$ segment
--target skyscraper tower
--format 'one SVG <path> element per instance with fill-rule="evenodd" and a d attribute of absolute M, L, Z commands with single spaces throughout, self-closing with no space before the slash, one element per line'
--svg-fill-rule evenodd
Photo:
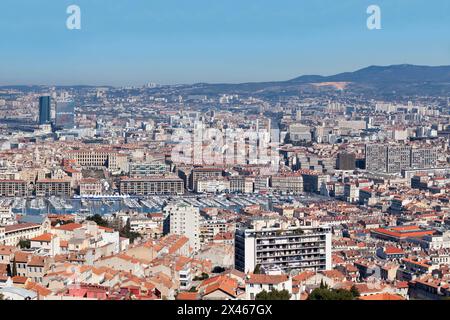
<path fill-rule="evenodd" d="M 51 122 L 51 100 L 50 96 L 41 96 L 39 100 L 39 125 L 48 124 Z"/>

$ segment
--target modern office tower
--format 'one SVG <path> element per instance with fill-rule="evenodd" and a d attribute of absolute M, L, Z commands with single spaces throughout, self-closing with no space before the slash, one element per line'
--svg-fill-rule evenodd
<path fill-rule="evenodd" d="M 257 265 L 266 270 L 280 270 L 286 272 L 293 270 L 303 271 L 310 270 L 315 271 L 331 269 L 331 228 L 327 226 L 307 226 L 280 224 L 278 220 L 263 218 L 256 218 L 237 228 L 235 234 L 235 268 L 240 271 L 245 272 L 253 272 Z"/>
<path fill-rule="evenodd" d="M 39 125 L 48 124 L 51 122 L 51 100 L 50 96 L 41 96 L 39 100 Z"/>
<path fill-rule="evenodd" d="M 387 146 L 383 144 L 367 144 L 365 147 L 366 166 L 366 170 L 372 172 L 386 172 L 387 158 Z"/>
<path fill-rule="evenodd" d="M 355 170 L 356 168 L 356 161 L 355 154 L 351 153 L 344 152 L 340 152 L 337 157 L 336 164 L 337 171 L 338 170 Z"/>
<path fill-rule="evenodd" d="M 65 129 L 70 129 L 74 128 L 75 124 L 75 105 L 73 101 L 66 101 L 64 102 L 57 102 L 56 107 L 56 125 L 58 128 Z"/>
<path fill-rule="evenodd" d="M 198 208 L 183 202 L 173 202 L 164 207 L 163 211 L 165 219 L 164 224 L 164 233 L 168 233 L 182 235 L 186 236 L 189 240 L 191 248 L 195 251 L 198 251 L 200 247 L 200 212 Z"/>

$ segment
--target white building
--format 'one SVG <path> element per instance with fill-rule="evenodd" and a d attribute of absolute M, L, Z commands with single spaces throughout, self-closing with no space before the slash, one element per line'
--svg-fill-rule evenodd
<path fill-rule="evenodd" d="M 288 273 L 291 270 L 298 270 L 303 271 L 310 270 L 314 271 L 329 270 L 332 268 L 331 250 L 331 228 L 328 226 L 308 226 L 292 225 L 285 223 L 280 224 L 277 220 L 273 219 L 258 218 L 253 220 L 250 225 L 244 225 L 237 229 L 235 235 L 235 268 L 240 271 L 245 272 L 253 272 L 257 265 L 266 270 L 278 269 Z"/>
<path fill-rule="evenodd" d="M 200 248 L 200 212 L 198 208 L 183 202 L 178 202 L 169 204 L 163 209 L 165 216 L 166 221 L 165 224 L 165 233 L 177 234 L 186 236 L 189 240 L 191 248 L 195 251 L 198 251 Z"/>
<path fill-rule="evenodd" d="M 285 290 L 288 291 L 292 298 L 292 280 L 289 276 L 285 275 L 279 275 L 257 274 L 250 274 L 246 282 L 245 292 L 246 296 L 246 300 L 255 300 L 257 294 L 263 291 L 269 292 L 274 290 L 281 291 Z"/>

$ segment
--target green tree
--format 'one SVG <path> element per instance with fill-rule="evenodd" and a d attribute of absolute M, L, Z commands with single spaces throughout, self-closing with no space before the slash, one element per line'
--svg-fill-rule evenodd
<path fill-rule="evenodd" d="M 95 214 L 95 215 L 87 217 L 86 220 L 93 221 L 98 225 L 101 226 L 105 227 L 109 227 L 109 222 L 104 219 L 103 218 L 100 214 Z"/>
<path fill-rule="evenodd" d="M 308 298 L 308 300 L 353 300 L 357 297 L 353 295 L 356 293 L 351 291 L 352 290 L 340 289 L 334 289 L 326 287 L 320 287 L 315 289 L 311 292 L 311 293 Z"/>
<path fill-rule="evenodd" d="M 215 274 L 224 272 L 225 270 L 226 269 L 220 266 L 216 266 L 212 269 L 212 273 L 216 273 Z"/>
<path fill-rule="evenodd" d="M 261 274 L 261 266 L 258 264 L 257 264 L 254 269 L 253 273 L 256 274 Z"/>
<path fill-rule="evenodd" d="M 206 273 L 204 272 L 200 275 L 202 276 L 196 276 L 192 279 L 195 281 L 204 280 L 209 278 L 209 275 Z"/>
<path fill-rule="evenodd" d="M 13 260 L 13 264 L 11 276 L 13 277 L 17 275 L 17 266 L 15 258 Z"/>
<path fill-rule="evenodd" d="M 262 291 L 255 296 L 255 300 L 288 300 L 291 298 L 291 294 L 286 290 L 283 290 L 279 291 L 275 289 L 274 289 L 269 292 L 265 290 Z"/>
<path fill-rule="evenodd" d="M 350 290 L 350 291 L 352 294 L 354 298 L 358 298 L 360 296 L 360 292 L 359 291 L 355 285 L 353 285 Z"/>
<path fill-rule="evenodd" d="M 131 231 L 130 219 L 128 218 L 126 223 L 124 227 L 119 231 L 120 236 L 124 237 L 129 238 L 131 243 L 134 243 L 134 240 L 140 237 L 141 236 L 139 233 Z"/>
<path fill-rule="evenodd" d="M 29 249 L 31 247 L 31 243 L 29 239 L 21 239 L 19 242 L 19 247 L 22 249 L 26 249 L 24 248 Z"/>

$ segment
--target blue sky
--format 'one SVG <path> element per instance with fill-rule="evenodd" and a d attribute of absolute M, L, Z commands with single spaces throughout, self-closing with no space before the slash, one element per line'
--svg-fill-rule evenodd
<path fill-rule="evenodd" d="M 438 65 L 450 64 L 450 1 L 442 0 L 217 0 L 0 0 L 0 84 L 64 84 L 137 85 L 153 82 L 166 84 L 204 82 L 233 82 L 285 80 L 304 74 L 319 74 L 326 75 L 353 70 L 370 65 L 383 65 L 403 63 Z M 382 30 L 368 30 L 366 26 L 366 8 L 372 4 L 380 5 L 382 15 Z M 81 7 L 82 30 L 67 30 L 66 25 L 66 8 L 73 3 Z"/>

